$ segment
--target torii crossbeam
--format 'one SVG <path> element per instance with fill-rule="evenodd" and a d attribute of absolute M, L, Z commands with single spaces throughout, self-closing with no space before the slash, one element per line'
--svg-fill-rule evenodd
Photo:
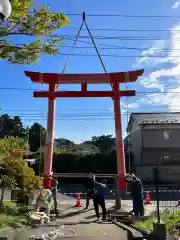
<path fill-rule="evenodd" d="M 31 78 L 31 81 L 35 83 L 40 83 L 47 84 L 50 90 L 46 91 L 34 91 L 34 97 L 43 98 L 48 98 L 48 114 L 47 129 L 46 144 L 44 154 L 44 187 L 48 189 L 51 184 L 52 166 L 54 135 L 55 108 L 55 102 L 56 98 L 69 97 L 111 97 L 114 103 L 115 130 L 116 141 L 117 159 L 117 163 L 118 181 L 117 188 L 118 192 L 125 190 L 126 186 L 124 180 L 125 170 L 124 149 L 123 142 L 122 125 L 121 114 L 120 101 L 120 97 L 127 96 L 135 96 L 135 90 L 120 91 L 120 83 L 135 82 L 139 76 L 143 74 L 144 70 L 135 70 L 137 71 L 122 72 L 102 74 L 101 73 L 81 74 L 69 74 L 49 73 L 33 72 L 25 71 L 25 75 Z M 81 91 L 56 91 L 56 87 L 57 83 L 58 85 L 65 84 L 81 84 Z M 113 90 L 109 91 L 88 91 L 88 84 L 111 84 Z"/>

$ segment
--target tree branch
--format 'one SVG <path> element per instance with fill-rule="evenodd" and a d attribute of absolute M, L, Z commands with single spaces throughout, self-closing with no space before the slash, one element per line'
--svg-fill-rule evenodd
<path fill-rule="evenodd" d="M 35 37 L 36 36 L 37 38 L 37 35 L 33 35 L 33 33 L 21 32 L 9 32 L 11 33 L 7 33 L 1 34 L 0 32 L 0 37 L 2 37 L 14 35 L 23 35 L 34 36 Z M 44 36 L 42 33 L 41 36 Z"/>

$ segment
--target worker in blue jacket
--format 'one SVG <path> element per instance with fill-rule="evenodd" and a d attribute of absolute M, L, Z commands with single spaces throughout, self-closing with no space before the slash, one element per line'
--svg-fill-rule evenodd
<path fill-rule="evenodd" d="M 143 192 L 142 183 L 140 179 L 136 176 L 133 174 L 129 175 L 126 175 L 125 177 L 125 181 L 129 184 L 132 198 L 133 204 L 133 208 L 132 212 L 133 212 L 135 216 L 143 216 L 144 214 L 143 196 Z"/>
<path fill-rule="evenodd" d="M 106 212 L 105 198 L 106 196 L 109 192 L 109 190 L 107 186 L 105 186 L 107 185 L 102 183 L 96 182 L 95 177 L 94 175 L 93 177 L 94 185 L 95 189 L 95 193 L 93 198 L 94 208 L 98 221 L 100 218 L 99 209 L 99 205 L 102 209 L 102 220 L 105 220 L 106 218 L 106 214 L 107 210 Z"/>

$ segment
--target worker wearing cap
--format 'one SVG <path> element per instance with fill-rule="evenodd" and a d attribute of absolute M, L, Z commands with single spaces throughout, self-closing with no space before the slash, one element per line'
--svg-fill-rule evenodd
<path fill-rule="evenodd" d="M 143 194 L 142 183 L 140 179 L 134 174 L 126 174 L 125 177 L 125 181 L 129 184 L 131 189 L 131 193 L 133 204 L 133 210 L 130 212 L 134 212 L 134 215 L 137 216 L 143 216 L 144 214 L 143 198 Z"/>

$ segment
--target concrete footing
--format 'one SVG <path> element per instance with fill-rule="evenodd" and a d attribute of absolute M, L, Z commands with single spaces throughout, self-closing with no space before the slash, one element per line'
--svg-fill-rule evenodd
<path fill-rule="evenodd" d="M 161 223 L 153 223 L 153 230 L 149 236 L 148 240 L 166 240 L 166 229 L 165 224 Z"/>

